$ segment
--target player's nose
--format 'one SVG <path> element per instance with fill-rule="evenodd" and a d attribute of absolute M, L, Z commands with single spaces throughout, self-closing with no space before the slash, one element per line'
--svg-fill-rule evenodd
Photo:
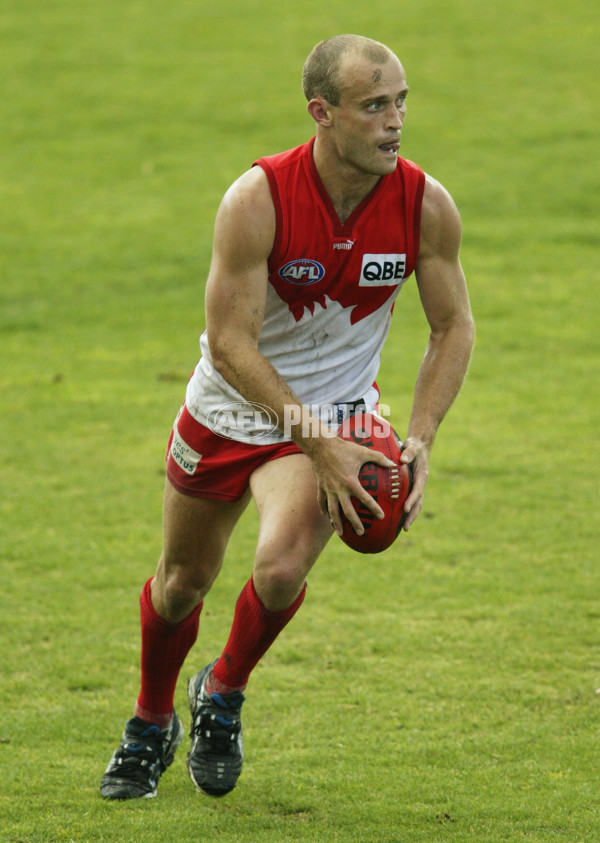
<path fill-rule="evenodd" d="M 405 110 L 403 106 L 399 108 L 394 102 L 388 108 L 386 112 L 387 124 L 387 128 L 399 131 L 402 127 L 405 115 Z"/>

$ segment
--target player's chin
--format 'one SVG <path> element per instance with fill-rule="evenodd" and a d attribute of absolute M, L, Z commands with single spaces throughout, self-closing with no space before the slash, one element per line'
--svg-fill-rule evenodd
<path fill-rule="evenodd" d="M 390 152 L 380 149 L 379 151 L 378 162 L 380 169 L 380 175 L 386 175 L 394 172 L 397 166 L 398 160 L 398 152 Z"/>

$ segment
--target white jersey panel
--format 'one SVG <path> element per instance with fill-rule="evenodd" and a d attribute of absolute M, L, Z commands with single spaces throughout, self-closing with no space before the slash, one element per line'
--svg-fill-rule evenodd
<path fill-rule="evenodd" d="M 373 386 L 379 367 L 381 351 L 389 330 L 391 319 L 391 307 L 400 289 L 396 288 L 382 307 L 355 323 L 351 323 L 352 307 L 344 308 L 340 303 L 325 297 L 325 307 L 315 302 L 312 311 L 307 307 L 298 321 L 269 284 L 264 321 L 259 342 L 259 350 L 272 364 L 303 403 L 314 409 L 316 405 L 335 405 L 364 399 L 368 410 L 374 410 L 379 396 Z M 220 409 L 226 405 L 244 403 L 244 398 L 223 379 L 213 366 L 205 331 L 200 338 L 202 356 L 188 385 L 186 399 L 188 410 L 201 423 L 212 428 Z M 254 415 L 250 413 L 239 416 L 235 429 L 217 431 L 239 441 L 265 445 L 283 441 L 283 434 L 278 431 L 266 434 L 262 432 L 258 441 Z"/>

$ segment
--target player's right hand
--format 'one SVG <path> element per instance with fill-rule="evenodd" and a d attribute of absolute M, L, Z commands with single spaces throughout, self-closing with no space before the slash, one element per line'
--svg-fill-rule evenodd
<path fill-rule="evenodd" d="M 311 453 L 312 463 L 318 486 L 318 502 L 322 513 L 328 515 L 335 531 L 339 536 L 343 533 L 342 514 L 347 518 L 356 533 L 361 536 L 365 531 L 352 502 L 352 498 L 356 498 L 380 520 L 384 517 L 383 511 L 372 496 L 363 488 L 359 480 L 359 471 L 365 462 L 374 462 L 386 468 L 392 468 L 394 463 L 378 451 L 366 447 L 337 437 L 320 439 L 319 447 Z"/>

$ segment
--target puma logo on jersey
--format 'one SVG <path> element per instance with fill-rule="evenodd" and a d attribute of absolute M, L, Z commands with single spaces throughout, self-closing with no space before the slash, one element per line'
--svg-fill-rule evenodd
<path fill-rule="evenodd" d="M 402 282 L 406 267 L 406 254 L 364 254 L 363 257 L 359 286 L 366 287 L 396 286 Z"/>

